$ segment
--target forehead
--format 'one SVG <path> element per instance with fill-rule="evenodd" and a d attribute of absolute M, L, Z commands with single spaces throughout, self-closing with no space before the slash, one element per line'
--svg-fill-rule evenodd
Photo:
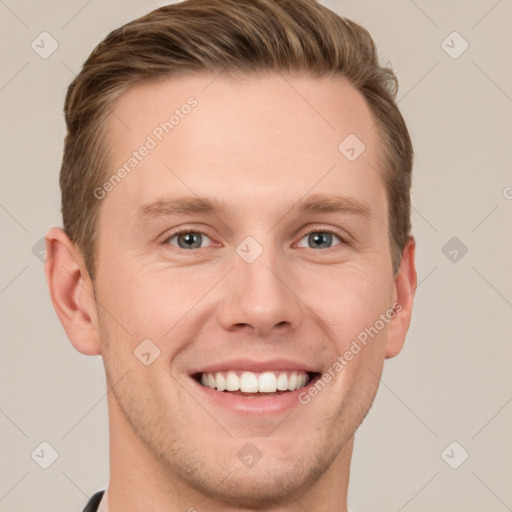
<path fill-rule="evenodd" d="M 131 87 L 121 95 L 108 121 L 106 137 L 112 164 L 109 176 L 123 166 L 126 171 L 121 181 L 109 195 L 107 203 L 122 201 L 133 205 L 146 203 L 165 193 L 231 198 L 240 208 L 266 206 L 265 198 L 301 199 L 308 192 L 338 192 L 377 205 L 383 201 L 384 188 L 379 176 L 379 161 L 378 136 L 373 117 L 362 95 L 342 78 L 291 77 L 286 75 L 203 75 L 179 76 Z"/>

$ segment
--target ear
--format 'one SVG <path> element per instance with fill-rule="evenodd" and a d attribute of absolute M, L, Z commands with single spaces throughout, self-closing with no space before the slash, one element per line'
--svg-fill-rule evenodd
<path fill-rule="evenodd" d="M 413 301 L 417 285 L 417 277 L 415 265 L 415 239 L 411 235 L 402 253 L 402 257 L 400 267 L 395 277 L 394 288 L 394 304 L 395 314 L 388 324 L 388 337 L 386 349 L 386 358 L 391 358 L 396 356 L 402 350 L 410 323 L 412 313 Z"/>
<path fill-rule="evenodd" d="M 68 337 L 75 349 L 86 355 L 99 355 L 101 351 L 97 329 L 97 310 L 92 282 L 86 269 L 82 254 L 61 228 L 51 228 L 46 235 L 46 248 L 45 269 L 46 277 L 53 306 Z"/>

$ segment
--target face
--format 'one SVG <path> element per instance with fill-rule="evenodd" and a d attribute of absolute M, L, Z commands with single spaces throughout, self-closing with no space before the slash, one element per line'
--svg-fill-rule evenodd
<path fill-rule="evenodd" d="M 342 79 L 285 78 L 276 75 L 239 77 L 195 75 L 133 87 L 122 95 L 108 124 L 107 142 L 113 164 L 108 178 L 124 165 L 126 170 L 101 189 L 95 288 L 103 356 L 109 385 L 115 386 L 109 396 L 110 423 L 118 446 L 123 445 L 176 483 L 232 503 L 274 502 L 293 493 L 299 494 L 341 464 L 354 432 L 370 408 L 377 389 L 392 321 L 382 321 L 397 298 L 388 238 L 388 204 L 380 170 L 376 124 L 362 96 Z M 356 350 L 353 342 L 370 326 L 378 331 Z M 349 134 L 356 135 L 340 146 Z"/>

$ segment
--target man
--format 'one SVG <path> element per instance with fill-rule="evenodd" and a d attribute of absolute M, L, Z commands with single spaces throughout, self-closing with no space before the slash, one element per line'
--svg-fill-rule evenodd
<path fill-rule="evenodd" d="M 410 192 L 413 151 L 405 123 L 394 101 L 397 81 L 391 71 L 379 66 L 373 41 L 364 29 L 310 0 L 190 0 L 157 10 L 112 32 L 93 52 L 68 90 L 65 112 L 68 131 L 61 170 L 63 228 L 48 231 L 46 271 L 53 304 L 73 346 L 84 355 L 102 355 L 106 371 L 110 433 L 110 479 L 107 492 L 96 492 L 85 509 L 118 512 L 293 510 L 346 512 L 350 464 L 355 432 L 369 410 L 376 393 L 384 360 L 400 353 L 409 326 L 416 283 L 415 242 L 410 233 Z"/>

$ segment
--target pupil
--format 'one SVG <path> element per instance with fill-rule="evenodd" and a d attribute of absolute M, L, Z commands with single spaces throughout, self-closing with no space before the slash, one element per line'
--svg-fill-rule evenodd
<path fill-rule="evenodd" d="M 328 246 L 331 240 L 332 235 L 328 233 L 316 233 L 312 235 L 311 235 L 317 247 L 321 246 L 324 247 Z"/>
<path fill-rule="evenodd" d="M 197 244 L 199 236 L 199 234 L 197 233 L 187 233 L 183 235 L 181 235 L 182 239 L 188 248 L 192 247 L 192 245 Z"/>

